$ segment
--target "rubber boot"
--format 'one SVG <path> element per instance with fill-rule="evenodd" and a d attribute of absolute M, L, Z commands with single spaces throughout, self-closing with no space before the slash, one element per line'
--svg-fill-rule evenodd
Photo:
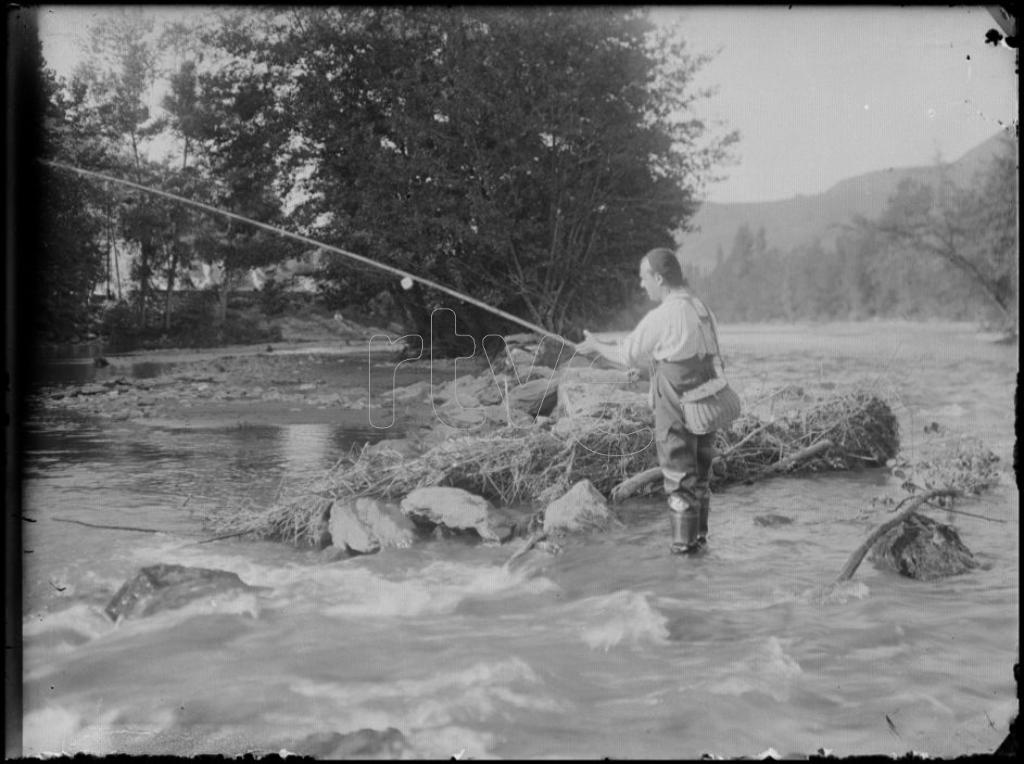
<path fill-rule="evenodd" d="M 672 551 L 680 553 L 689 553 L 698 549 L 698 535 L 700 519 L 699 508 L 688 505 L 682 498 L 673 494 L 669 499 L 670 518 L 672 533 Z"/>
<path fill-rule="evenodd" d="M 706 545 L 709 531 L 709 526 L 710 496 L 706 494 L 701 497 L 699 512 L 698 535 L 698 540 L 702 545 Z"/>

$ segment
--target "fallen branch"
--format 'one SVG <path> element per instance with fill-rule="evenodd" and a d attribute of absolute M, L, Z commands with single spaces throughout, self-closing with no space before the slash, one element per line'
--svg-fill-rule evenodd
<path fill-rule="evenodd" d="M 610 495 L 612 502 L 619 502 L 635 494 L 645 485 L 661 478 L 662 476 L 662 471 L 660 467 L 652 467 L 625 480 L 620 483 L 613 488 Z"/>
<path fill-rule="evenodd" d="M 771 465 L 765 472 L 777 472 L 785 470 L 793 466 L 798 462 L 815 456 L 825 451 L 833 445 L 830 440 L 824 439 L 785 458 Z"/>
<path fill-rule="evenodd" d="M 907 508 L 894 518 L 882 524 L 872 532 L 864 542 L 855 550 L 834 582 L 836 584 L 850 580 L 864 558 L 876 542 L 890 530 L 900 524 L 922 506 L 932 499 L 943 496 L 961 496 L 961 492 L 950 489 L 936 489 L 912 498 Z"/>
<path fill-rule="evenodd" d="M 614 487 L 611 492 L 611 500 L 617 503 L 635 494 L 646 485 L 662 477 L 662 471 L 660 467 L 652 467 L 625 480 Z M 833 445 L 830 440 L 825 439 L 783 459 L 770 466 L 765 470 L 765 474 L 786 470 L 801 461 L 818 455 L 825 451 Z M 733 449 L 728 449 L 715 458 L 720 460 Z"/>
<path fill-rule="evenodd" d="M 736 443 L 732 445 L 718 454 L 718 458 L 724 458 L 745 444 L 755 436 L 766 430 L 775 423 L 770 420 L 755 428 L 754 428 Z"/>

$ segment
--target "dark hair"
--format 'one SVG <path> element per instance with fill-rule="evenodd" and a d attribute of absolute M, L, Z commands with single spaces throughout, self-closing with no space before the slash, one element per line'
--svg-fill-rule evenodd
<path fill-rule="evenodd" d="M 683 274 L 679 261 L 674 251 L 666 248 L 656 248 L 649 251 L 644 257 L 653 272 L 662 276 L 666 284 L 671 287 L 688 287 L 689 283 Z"/>

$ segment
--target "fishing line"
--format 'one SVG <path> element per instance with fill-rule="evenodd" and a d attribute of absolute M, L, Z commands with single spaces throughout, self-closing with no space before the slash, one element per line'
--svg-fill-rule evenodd
<path fill-rule="evenodd" d="M 53 160 L 41 159 L 44 164 L 83 176 L 122 185 L 162 197 L 218 215 L 242 222 L 284 237 L 347 257 L 361 263 L 426 286 L 473 305 L 540 334 L 557 340 L 575 350 L 576 344 L 549 330 L 439 283 L 392 266 L 378 262 L 366 257 L 254 219 L 172 193 L 127 180 Z"/>
<path fill-rule="evenodd" d="M 99 524 L 73 519 L 54 516 L 53 521 L 74 524 L 97 529 L 124 531 L 133 532 L 182 536 L 181 532 L 145 527 Z M 255 533 L 250 529 L 203 538 L 183 544 L 181 548 L 188 546 L 199 545 Z"/>

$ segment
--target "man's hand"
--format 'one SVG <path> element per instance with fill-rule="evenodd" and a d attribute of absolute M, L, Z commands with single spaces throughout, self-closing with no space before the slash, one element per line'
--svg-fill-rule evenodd
<path fill-rule="evenodd" d="M 597 347 L 598 342 L 587 329 L 583 329 L 584 340 L 576 345 L 576 351 L 580 353 L 589 355 L 594 354 L 599 354 L 599 351 Z"/>

